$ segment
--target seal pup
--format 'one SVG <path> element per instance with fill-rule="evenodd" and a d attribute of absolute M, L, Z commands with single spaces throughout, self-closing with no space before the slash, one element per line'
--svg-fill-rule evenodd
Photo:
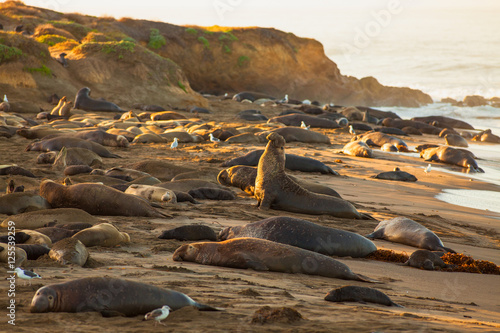
<path fill-rule="evenodd" d="M 342 199 L 311 192 L 305 189 L 292 180 L 285 172 L 285 153 L 284 149 L 285 141 L 283 137 L 275 133 L 270 133 L 267 138 L 269 141 L 264 152 L 259 161 L 257 169 L 257 176 L 255 182 L 255 190 L 254 197 L 258 200 L 257 207 L 260 209 L 273 209 L 282 210 L 299 213 L 319 215 L 326 214 L 337 217 L 361 219 L 367 217 L 360 214 L 352 204 Z"/>
<path fill-rule="evenodd" d="M 417 250 L 412 253 L 407 261 L 403 265 L 420 268 L 427 270 L 434 270 L 436 267 L 447 268 L 451 266 L 447 265 L 440 257 L 445 253 L 441 252 L 434 252 L 427 250 L 423 249 L 421 250 Z"/>
<path fill-rule="evenodd" d="M 63 312 L 83 312 L 96 311 L 106 316 L 119 315 L 130 316 L 143 315 L 167 304 L 174 311 L 186 306 L 193 306 L 202 311 L 217 311 L 221 309 L 198 303 L 183 293 L 138 282 L 122 279 L 103 277 L 88 277 L 57 284 L 48 285 L 38 289 L 32 300 L 30 308 L 30 313 Z"/>
<path fill-rule="evenodd" d="M 87 87 L 84 87 L 79 90 L 76 95 L 74 103 L 74 108 L 83 110 L 88 111 L 103 111 L 122 112 L 126 112 L 123 110 L 117 105 L 111 102 L 103 100 L 97 100 L 90 97 L 91 89 Z"/>
<path fill-rule="evenodd" d="M 156 309 L 150 312 L 145 315 L 144 320 L 154 319 L 155 321 L 155 327 L 159 322 L 159 324 L 167 326 L 165 324 L 161 323 L 161 321 L 167 318 L 169 314 L 171 309 L 168 305 L 164 305 L 162 308 Z"/>
<path fill-rule="evenodd" d="M 402 306 L 395 303 L 384 293 L 380 291 L 373 288 L 364 287 L 356 286 L 346 286 L 332 290 L 326 295 L 324 299 L 331 302 L 356 302 L 365 303 L 367 302 L 389 306 L 402 307 Z"/>
<path fill-rule="evenodd" d="M 378 224 L 373 233 L 365 236 L 370 239 L 382 239 L 394 242 L 400 243 L 419 248 L 434 251 L 442 251 L 455 253 L 455 251 L 449 248 L 445 247 L 437 235 L 422 225 L 408 218 L 399 216 L 393 219 L 382 221 Z"/>
<path fill-rule="evenodd" d="M 288 273 L 298 273 L 350 280 L 354 280 L 366 282 L 379 282 L 369 278 L 352 272 L 348 266 L 328 256 L 288 245 L 261 239 L 244 237 L 231 239 L 221 242 L 205 242 L 186 244 L 178 248 L 173 255 L 173 261 L 188 261 L 206 265 L 210 265 L 234 268 L 249 268 L 259 271 L 268 271 Z"/>

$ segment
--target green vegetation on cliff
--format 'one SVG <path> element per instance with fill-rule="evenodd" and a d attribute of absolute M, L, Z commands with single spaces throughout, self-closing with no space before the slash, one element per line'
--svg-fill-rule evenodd
<path fill-rule="evenodd" d="M 50 46 L 54 46 L 54 45 L 62 42 L 66 42 L 68 39 L 65 37 L 57 35 L 43 35 L 36 38 L 37 41 L 48 45 Z"/>
<path fill-rule="evenodd" d="M 40 67 L 36 67 L 32 68 L 28 67 L 24 67 L 23 70 L 33 74 L 34 73 L 39 73 L 50 77 L 52 75 L 52 71 L 47 66 L 43 65 Z"/>
<path fill-rule="evenodd" d="M 21 50 L 15 47 L 11 47 L 1 44 L 0 45 L 0 64 L 7 61 L 18 57 L 22 55 L 23 54 Z"/>
<path fill-rule="evenodd" d="M 154 49 L 158 49 L 166 45 L 166 39 L 160 34 L 158 29 L 156 29 L 152 28 L 151 30 L 150 28 L 150 38 L 148 43 L 148 47 Z"/>

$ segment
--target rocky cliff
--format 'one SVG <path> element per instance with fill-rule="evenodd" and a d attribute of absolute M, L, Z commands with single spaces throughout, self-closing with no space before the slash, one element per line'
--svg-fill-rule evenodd
<path fill-rule="evenodd" d="M 23 54 L 0 58 L 0 91 L 16 94 L 20 88 L 37 97 L 54 92 L 71 95 L 84 85 L 94 89 L 94 95 L 112 99 L 127 108 L 130 103 L 179 104 L 204 104 L 202 97 L 193 91 L 218 94 L 239 92 L 244 90 L 261 92 L 280 98 L 287 94 L 294 99 L 307 99 L 344 105 L 389 106 L 417 106 L 432 102 L 430 97 L 418 90 L 383 86 L 374 78 L 359 79 L 342 75 L 334 62 L 327 58 L 320 42 L 273 29 L 257 28 L 183 27 L 160 22 L 123 18 L 119 20 L 75 14 L 65 14 L 39 8 L 26 6 L 19 2 L 10 1 L 0 4 L 0 23 L 11 30 L 18 24 L 23 24 L 27 35 L 2 33 L 0 42 L 9 54 L 19 49 Z M 62 52 L 66 52 L 70 67 L 64 68 L 55 59 Z"/>

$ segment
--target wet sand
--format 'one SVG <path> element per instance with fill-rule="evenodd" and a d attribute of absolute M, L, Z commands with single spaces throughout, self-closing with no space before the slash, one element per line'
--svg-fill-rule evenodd
<path fill-rule="evenodd" d="M 171 257 L 175 249 L 186 242 L 157 239 L 163 230 L 191 223 L 200 223 L 218 230 L 224 227 L 245 224 L 273 216 L 290 216 L 365 235 L 373 231 L 378 222 L 373 220 L 355 220 L 290 213 L 276 210 L 262 211 L 255 208 L 256 200 L 234 187 L 238 199 L 232 202 L 203 200 L 198 206 L 189 203 L 167 204 L 162 211 L 172 215 L 172 219 L 157 219 L 138 217 L 101 217 L 131 235 L 131 243 L 114 248 L 94 247 L 88 249 L 96 263 L 93 268 L 63 267 L 48 260 L 29 261 L 25 268 L 32 268 L 44 278 L 27 285 L 18 278 L 16 290 L 16 331 L 25 332 L 37 329 L 54 332 L 120 331 L 125 332 L 151 331 L 184 332 L 329 332 L 333 331 L 352 332 L 382 331 L 387 332 L 430 332 L 435 331 L 458 332 L 491 332 L 500 330 L 500 276 L 421 270 L 395 264 L 364 259 L 338 258 L 355 272 L 383 282 L 374 284 L 299 274 L 288 274 L 207 266 L 186 262 L 174 262 Z M 435 232 L 448 247 L 477 259 L 488 260 L 500 265 L 500 214 L 450 204 L 434 198 L 442 189 L 466 189 L 500 191 L 500 186 L 473 180 L 465 174 L 458 176 L 434 170 L 428 176 L 423 171 L 428 162 L 405 153 L 389 154 L 376 150 L 373 159 L 346 156 L 338 153 L 351 136 L 347 131 L 315 129 L 331 137 L 332 145 L 320 144 L 287 143 L 286 152 L 316 158 L 339 172 L 341 177 L 316 173 L 288 172 L 296 177 L 330 186 L 355 205 L 359 211 L 371 214 L 377 221 L 403 215 L 415 220 Z M 164 322 L 166 326 L 154 326 L 153 322 L 144 322 L 141 316 L 104 318 L 98 313 L 58 313 L 30 314 L 29 307 L 32 297 L 41 286 L 89 276 L 105 276 L 135 280 L 183 292 L 199 302 L 227 309 L 220 312 L 201 312 L 193 308 L 183 308 L 172 313 Z M 105 168 L 122 166 L 146 159 L 160 159 L 189 167 L 207 167 L 223 169 L 219 163 L 265 145 L 205 143 L 179 144 L 179 149 L 171 150 L 168 144 L 132 145 L 129 149 L 109 148 L 124 159 L 104 159 Z M 62 174 L 56 174 L 46 166 L 34 164 L 39 152 L 23 152 L 30 140 L 17 136 L 8 139 L 0 138 L 0 164 L 17 164 L 33 171 L 39 178 L 34 181 L 21 176 L 12 177 L 20 184 L 25 181 L 26 190 L 36 190 L 42 177 L 63 180 Z M 372 304 L 326 302 L 322 298 L 332 289 L 347 285 L 368 286 L 382 290 L 404 309 Z M 305 319 L 292 323 L 250 324 L 252 314 L 263 306 L 295 308 Z M 256 106 L 229 101 L 211 100 L 212 114 L 200 115 L 203 120 L 231 125 L 244 123 L 234 117 L 236 112 Z M 376 173 L 393 170 L 395 166 L 416 176 L 419 180 L 413 183 L 371 179 Z M 0 286 L 1 331 L 9 331 L 14 328 L 6 323 L 7 283 Z M 378 249 L 390 249 L 411 254 L 415 249 L 408 246 L 376 240 Z M 441 141 L 437 137 L 425 135 L 403 138 L 410 146 Z M 282 107 L 257 107 L 268 117 L 278 115 Z M 461 168 L 441 165 L 456 171 Z M 6 270 L 3 265 L 0 271 L 6 277 Z M 0 176 L 2 183 L 9 176 Z M 8 217 L 0 214 L 2 220 Z"/>

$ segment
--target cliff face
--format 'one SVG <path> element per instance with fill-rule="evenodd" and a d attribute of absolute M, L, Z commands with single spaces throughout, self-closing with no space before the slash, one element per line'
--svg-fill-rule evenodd
<path fill-rule="evenodd" d="M 164 104 L 168 98 L 177 102 L 201 104 L 201 97 L 190 88 L 202 92 L 219 94 L 245 91 L 257 91 L 281 98 L 286 94 L 292 99 L 307 99 L 344 105 L 387 106 L 416 106 L 433 102 L 429 96 L 417 90 L 382 86 L 373 78 L 358 79 L 342 75 L 334 62 L 325 56 L 322 43 L 273 29 L 257 28 L 218 28 L 184 27 L 158 22 L 128 19 L 99 18 L 77 14 L 64 14 L 38 8 L 25 6 L 17 2 L 7 2 L 0 5 L 2 11 L 1 20 L 12 25 L 24 24 L 25 30 L 35 34 L 30 38 L 44 44 L 53 57 L 64 51 L 70 61 L 70 67 L 63 74 L 59 64 L 50 58 L 44 62 L 61 79 L 70 81 L 62 85 L 72 91 L 86 84 L 103 94 L 106 99 L 109 93 L 119 99 L 119 91 L 142 99 L 134 102 Z M 2 61 L 0 65 L 0 78 L 4 78 L 8 70 L 14 70 Z M 23 82 L 15 82 L 17 87 L 22 86 Z"/>

